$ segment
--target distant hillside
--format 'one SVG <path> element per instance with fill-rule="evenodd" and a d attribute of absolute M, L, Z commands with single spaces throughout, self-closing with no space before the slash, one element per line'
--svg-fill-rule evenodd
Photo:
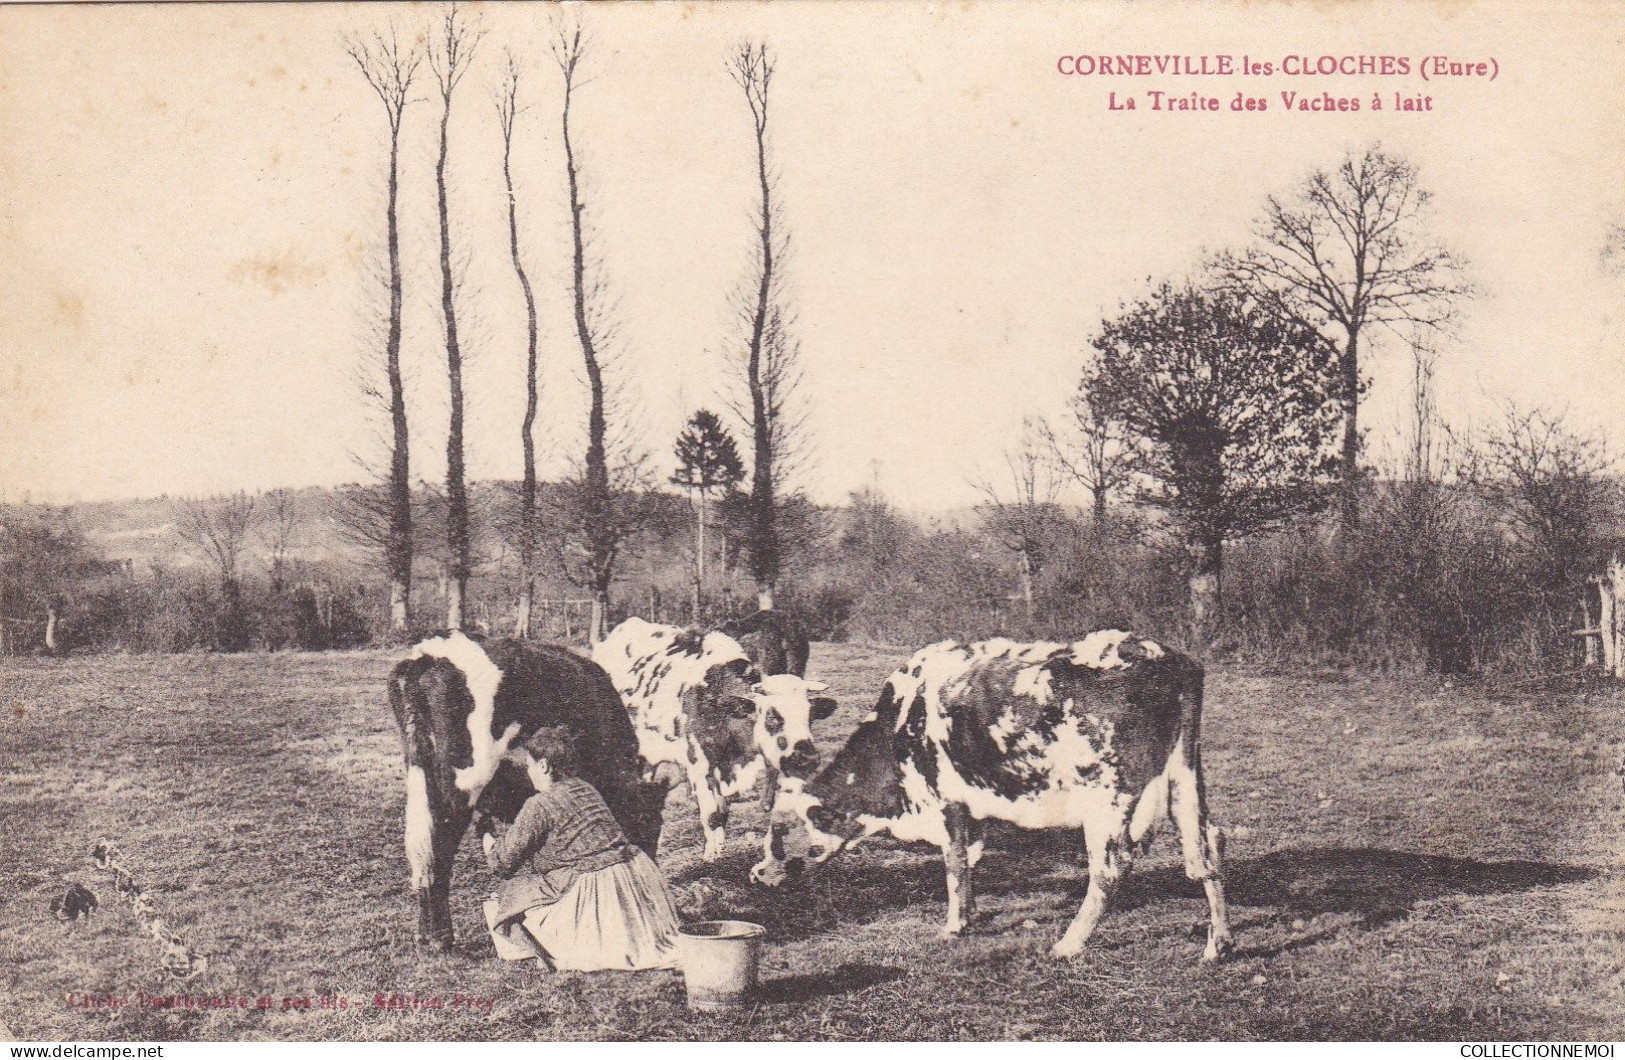
<path fill-rule="evenodd" d="M 0 514 L 45 508 L 64 514 L 109 560 L 132 561 L 138 574 L 148 572 L 155 566 L 171 569 L 192 567 L 203 562 L 176 530 L 183 518 L 182 500 L 165 496 L 138 500 L 87 502 L 56 506 L 0 505 Z M 336 517 L 343 488 L 309 487 L 287 491 L 297 529 L 290 560 L 351 566 L 372 562 L 364 546 L 348 535 Z M 966 530 L 977 526 L 981 517 L 973 507 L 947 510 L 899 513 L 925 529 Z M 497 480 L 474 484 L 472 491 L 489 495 L 514 489 L 515 483 Z M 255 535 L 248 549 L 251 565 L 264 565 L 268 560 L 261 535 Z M 264 518 L 266 503 L 263 498 L 256 516 Z M 838 519 L 842 509 L 824 509 Z"/>
<path fill-rule="evenodd" d="M 161 497 L 140 500 L 78 503 L 64 506 L 50 506 L 52 511 L 62 513 L 107 559 L 133 562 L 137 573 L 146 573 L 155 567 L 186 568 L 202 562 L 176 529 L 182 518 L 181 502 L 175 498 Z M 290 558 L 312 562 L 333 561 L 349 563 L 365 560 L 363 549 L 345 537 L 333 516 L 338 490 L 314 487 L 287 491 L 297 529 Z M 247 550 L 253 563 L 262 564 L 267 560 L 262 538 L 255 534 Z M 0 505 L 0 517 L 26 509 L 24 505 Z"/>

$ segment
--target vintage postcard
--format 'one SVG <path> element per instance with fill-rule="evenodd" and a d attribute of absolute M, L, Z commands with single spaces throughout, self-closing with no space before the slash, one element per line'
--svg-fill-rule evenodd
<path fill-rule="evenodd" d="M 1625 1028 L 1625 192 L 1625 7 L 1554 0 L 808 3 L 8 4 L 0 23 L 0 1036 L 34 1044 L 280 1041 L 1451 1041 L 1463 1056 L 1609 1056 Z"/>

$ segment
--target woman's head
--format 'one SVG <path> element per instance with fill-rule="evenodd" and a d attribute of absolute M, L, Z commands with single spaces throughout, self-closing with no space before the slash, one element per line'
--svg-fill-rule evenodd
<path fill-rule="evenodd" d="M 574 735 L 563 726 L 541 727 L 522 743 L 519 749 L 528 760 L 525 764 L 534 784 L 541 788 L 538 773 L 546 776 L 548 782 L 576 775 L 579 763 L 579 753 Z"/>

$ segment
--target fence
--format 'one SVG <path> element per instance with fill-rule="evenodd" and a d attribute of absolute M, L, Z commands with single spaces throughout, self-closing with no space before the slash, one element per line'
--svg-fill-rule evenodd
<path fill-rule="evenodd" d="M 1615 556 L 1604 574 L 1590 576 L 1581 605 L 1585 628 L 1574 631 L 1572 635 L 1583 638 L 1585 655 L 1584 660 L 1587 667 L 1598 667 L 1618 678 L 1625 679 L 1625 563 Z"/>
<path fill-rule="evenodd" d="M 578 633 L 584 634 L 590 625 L 592 604 L 591 599 L 535 599 L 532 604 L 532 637 L 555 638 L 566 641 L 574 639 Z"/>
<path fill-rule="evenodd" d="M 0 616 L 0 656 L 35 650 L 45 644 L 46 621 L 34 620 Z"/>

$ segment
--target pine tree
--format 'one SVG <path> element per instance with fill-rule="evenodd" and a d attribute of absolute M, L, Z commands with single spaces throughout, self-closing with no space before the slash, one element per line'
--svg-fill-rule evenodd
<path fill-rule="evenodd" d="M 716 492 L 726 492 L 736 487 L 744 477 L 743 465 L 734 438 L 729 434 L 717 415 L 702 408 L 692 416 L 677 439 L 675 450 L 677 469 L 671 479 L 672 483 L 698 497 L 694 578 L 694 617 L 698 621 L 705 580 L 706 532 L 710 496 Z"/>

